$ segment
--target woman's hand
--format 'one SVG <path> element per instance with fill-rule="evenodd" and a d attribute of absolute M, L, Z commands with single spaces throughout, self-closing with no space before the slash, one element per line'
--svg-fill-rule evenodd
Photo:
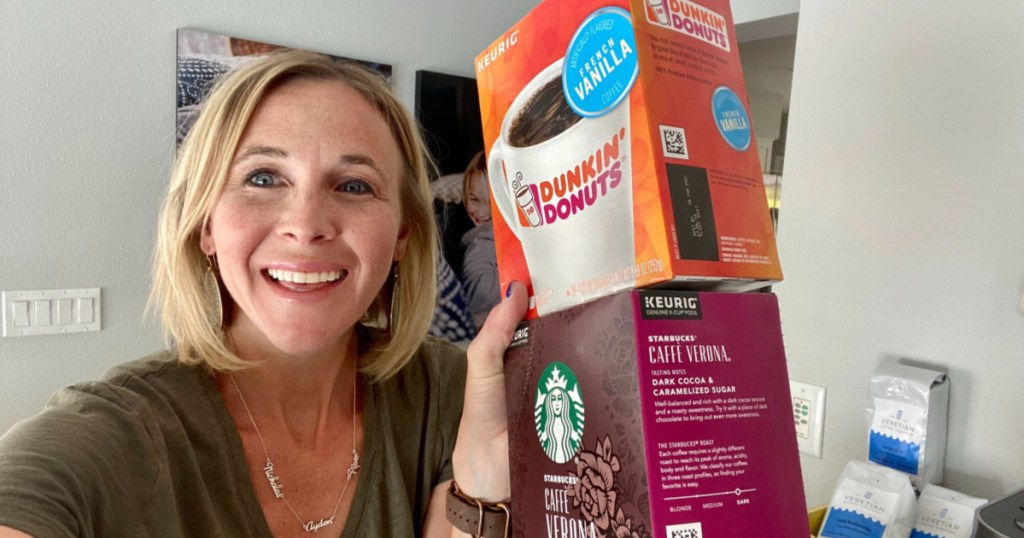
<path fill-rule="evenodd" d="M 460 489 L 469 496 L 492 502 L 509 500 L 510 493 L 507 422 L 503 362 L 504 353 L 518 324 L 527 312 L 527 294 L 524 285 L 514 281 L 506 292 L 506 296 L 490 313 L 480 332 L 468 348 L 468 365 L 463 414 L 453 456 L 454 475 Z"/>

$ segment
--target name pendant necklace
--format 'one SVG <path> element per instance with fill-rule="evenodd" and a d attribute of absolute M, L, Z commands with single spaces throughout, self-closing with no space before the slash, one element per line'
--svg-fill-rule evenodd
<path fill-rule="evenodd" d="M 353 358 L 352 438 L 352 461 L 346 472 L 347 476 L 345 484 L 338 498 L 332 513 L 329 518 L 321 518 L 317 520 L 303 520 L 291 504 L 285 497 L 282 484 L 278 476 L 274 474 L 274 466 L 268 452 L 266 444 L 243 395 L 233 375 L 229 376 L 243 406 L 262 446 L 266 459 L 263 471 L 275 497 L 282 500 L 304 530 L 309 533 L 316 533 L 322 528 L 332 525 L 336 519 L 338 509 L 346 493 L 352 478 L 361 468 L 359 461 L 359 454 L 355 447 L 356 425 L 356 418 L 355 414 L 357 391 L 357 379 L 356 362 Z"/>

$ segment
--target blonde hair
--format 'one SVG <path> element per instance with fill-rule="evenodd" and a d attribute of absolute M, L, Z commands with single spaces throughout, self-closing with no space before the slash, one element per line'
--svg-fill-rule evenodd
<path fill-rule="evenodd" d="M 433 166 L 426 152 L 417 125 L 380 75 L 354 62 L 337 61 L 320 54 L 286 49 L 242 66 L 224 76 L 207 97 L 202 111 L 180 147 L 159 219 L 150 307 L 159 308 L 165 339 L 176 347 L 181 363 L 202 364 L 213 370 L 239 370 L 251 365 L 230 351 L 222 326 L 209 313 L 213 308 L 213 294 L 204 290 L 205 273 L 211 270 L 210 262 L 200 246 L 200 237 L 223 187 L 238 144 L 253 113 L 267 91 L 291 79 L 334 80 L 344 82 L 367 99 L 387 123 L 403 158 L 403 175 L 400 194 L 404 228 L 410 231 L 404 258 L 397 264 L 398 294 L 394 299 L 396 321 L 389 331 L 370 329 L 391 317 L 392 291 L 396 288 L 391 275 L 357 327 L 361 370 L 375 380 L 387 379 L 403 367 L 424 340 L 435 307 L 436 281 L 437 232 L 430 203 L 428 172 Z"/>
<path fill-rule="evenodd" d="M 472 156 L 463 175 L 463 183 L 462 187 L 463 203 L 468 212 L 468 202 L 472 179 L 478 173 L 482 174 L 486 181 L 487 175 L 487 169 L 485 155 L 482 149 Z"/>

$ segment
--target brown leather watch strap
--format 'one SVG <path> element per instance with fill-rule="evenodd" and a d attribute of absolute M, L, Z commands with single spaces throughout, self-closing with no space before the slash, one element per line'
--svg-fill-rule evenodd
<path fill-rule="evenodd" d="M 446 497 L 446 512 L 448 520 L 459 530 L 475 537 L 490 538 L 507 538 L 510 534 L 510 511 L 507 503 L 495 503 L 485 502 L 465 495 L 458 488 L 456 482 L 452 480 Z"/>

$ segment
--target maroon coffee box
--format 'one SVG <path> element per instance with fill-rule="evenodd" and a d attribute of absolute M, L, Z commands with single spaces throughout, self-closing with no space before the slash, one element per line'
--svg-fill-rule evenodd
<path fill-rule="evenodd" d="M 647 289 L 621 292 L 569 309 L 524 322 L 518 327 L 505 358 L 509 426 L 513 536 L 560 538 L 626 537 L 639 538 L 806 538 L 809 533 L 776 296 L 766 293 L 721 293 Z"/>

